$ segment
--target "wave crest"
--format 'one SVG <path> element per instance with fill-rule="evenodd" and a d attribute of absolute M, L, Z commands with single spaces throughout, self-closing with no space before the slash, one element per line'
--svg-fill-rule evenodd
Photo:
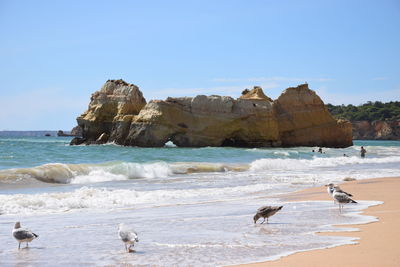
<path fill-rule="evenodd" d="M 191 163 L 172 163 L 170 164 L 165 162 L 145 163 L 114 162 L 99 164 L 68 164 L 56 163 L 46 164 L 32 168 L 14 169 L 0 171 L 0 180 L 17 181 L 22 179 L 31 178 L 44 182 L 51 183 L 74 184 L 81 184 L 132 179 L 143 178 L 151 179 L 152 178 L 165 178 L 177 174 L 185 174 L 207 172 L 243 171 L 248 169 L 248 165 L 235 165 L 212 163 L 203 163 L 199 162 Z"/>

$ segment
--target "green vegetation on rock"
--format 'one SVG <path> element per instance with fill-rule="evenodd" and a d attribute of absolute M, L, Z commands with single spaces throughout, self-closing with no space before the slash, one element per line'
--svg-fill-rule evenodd
<path fill-rule="evenodd" d="M 326 106 L 331 114 L 336 118 L 341 119 L 346 119 L 352 121 L 359 121 L 364 120 L 368 121 L 381 120 L 400 120 L 400 101 L 392 101 L 387 103 L 383 103 L 378 101 L 374 102 L 369 101 L 366 103 L 361 105 L 355 106 L 351 104 L 347 105 L 337 105 L 327 104 Z"/>

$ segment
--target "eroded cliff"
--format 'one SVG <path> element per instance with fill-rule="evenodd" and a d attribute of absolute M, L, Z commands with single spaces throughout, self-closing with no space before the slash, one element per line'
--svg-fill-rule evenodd
<path fill-rule="evenodd" d="M 368 140 L 400 140 L 400 120 L 394 121 L 352 121 L 353 127 L 353 139 Z"/>
<path fill-rule="evenodd" d="M 138 87 L 120 80 L 108 80 L 100 91 L 93 94 L 87 111 L 77 118 L 78 124 L 83 128 L 83 138 L 74 140 L 73 144 L 114 142 L 122 145 L 148 147 L 162 147 L 166 142 L 171 141 L 178 146 L 187 147 L 220 146 L 253 147 L 288 146 L 313 146 L 344 147 L 352 145 L 351 130 L 351 124 L 346 121 L 337 121 L 330 115 L 321 99 L 306 84 L 286 89 L 278 99 L 274 101 L 264 94 L 260 87 L 255 87 L 251 90 L 245 90 L 240 98 L 234 99 L 228 96 L 211 96 L 199 95 L 195 97 L 168 98 L 164 100 L 152 100 L 147 104 Z"/>

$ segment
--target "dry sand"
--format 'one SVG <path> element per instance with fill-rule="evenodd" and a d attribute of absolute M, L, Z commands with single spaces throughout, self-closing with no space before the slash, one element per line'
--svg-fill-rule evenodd
<path fill-rule="evenodd" d="M 333 248 L 316 250 L 297 253 L 280 259 L 275 261 L 242 265 L 247 267 L 276 266 L 368 266 L 400 266 L 400 177 L 397 178 L 383 178 L 346 182 L 341 185 L 342 190 L 353 193 L 355 200 L 371 200 L 384 201 L 384 204 L 371 207 L 365 210 L 363 214 L 375 216 L 380 221 L 378 222 L 354 226 L 361 230 L 357 232 L 323 233 L 322 234 L 359 237 L 358 244 L 341 246 Z M 287 201 L 296 200 L 331 200 L 324 187 L 318 187 L 309 189 L 292 194 L 287 197 Z"/>

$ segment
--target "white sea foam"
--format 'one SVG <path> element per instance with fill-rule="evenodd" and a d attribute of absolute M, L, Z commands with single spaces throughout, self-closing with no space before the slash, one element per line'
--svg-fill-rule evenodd
<path fill-rule="evenodd" d="M 271 188 L 271 184 L 257 184 L 253 185 L 238 186 L 219 188 L 203 188 L 195 189 L 138 191 L 133 189 L 111 189 L 101 188 L 83 187 L 70 192 L 45 193 L 39 194 L 22 194 L 0 195 L 0 203 L 2 203 L 2 214 L 31 214 L 61 212 L 85 208 L 97 210 L 106 210 L 124 207 L 134 207 L 141 204 L 150 204 L 158 206 L 174 204 L 177 200 L 180 204 L 185 203 L 196 203 L 204 198 L 208 201 L 215 198 L 216 200 L 243 195 L 244 194 L 262 192 Z"/>
<path fill-rule="evenodd" d="M 250 164 L 250 171 L 271 170 L 305 170 L 313 168 L 319 168 L 340 166 L 349 165 L 364 165 L 371 164 L 394 163 L 400 163 L 400 156 L 395 156 L 380 158 L 363 158 L 352 156 L 354 157 L 333 157 L 329 158 L 317 157 L 316 156 L 311 159 L 280 159 L 282 158 L 274 159 L 261 159 L 254 161 Z"/>

